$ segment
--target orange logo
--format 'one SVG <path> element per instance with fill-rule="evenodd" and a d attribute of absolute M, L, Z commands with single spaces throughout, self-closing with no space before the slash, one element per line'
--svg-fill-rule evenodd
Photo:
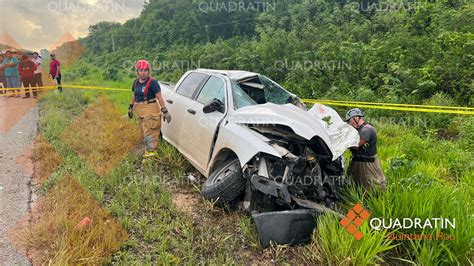
<path fill-rule="evenodd" d="M 363 208 L 358 202 L 346 215 L 340 222 L 341 225 L 351 234 L 358 240 L 359 240 L 364 237 L 363 233 L 359 230 L 359 228 L 363 223 L 363 222 L 367 220 L 370 215 L 370 213 Z"/>

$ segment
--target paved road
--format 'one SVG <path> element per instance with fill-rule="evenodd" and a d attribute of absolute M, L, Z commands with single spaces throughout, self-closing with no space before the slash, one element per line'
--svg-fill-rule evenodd
<path fill-rule="evenodd" d="M 0 128 L 0 265 L 31 265 L 25 256 L 15 249 L 5 236 L 8 230 L 19 220 L 27 215 L 29 210 L 31 173 L 27 173 L 23 166 L 17 164 L 17 158 L 23 154 L 32 144 L 37 131 L 37 123 L 39 118 L 38 109 L 33 100 L 29 100 L 0 97 L 0 119 L 3 125 L 14 124 L 5 128 Z M 32 105 L 18 118 L 18 109 L 25 110 L 25 104 Z M 6 106 L 12 106 L 12 103 L 23 105 L 19 109 Z M 14 123 L 10 123 L 9 117 L 16 117 Z"/>

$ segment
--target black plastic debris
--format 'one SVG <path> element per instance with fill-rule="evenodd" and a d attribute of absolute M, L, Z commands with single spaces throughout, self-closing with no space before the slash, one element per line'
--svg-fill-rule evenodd
<path fill-rule="evenodd" d="M 262 247 L 268 247 L 272 241 L 277 244 L 293 244 L 308 243 L 311 239 L 312 234 L 316 224 L 316 213 L 314 210 L 306 209 L 296 209 L 298 210 L 279 211 L 254 214 L 252 216 L 254 220 L 259 234 Z"/>

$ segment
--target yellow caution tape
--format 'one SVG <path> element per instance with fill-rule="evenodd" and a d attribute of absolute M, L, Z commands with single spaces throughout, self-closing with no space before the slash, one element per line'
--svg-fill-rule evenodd
<path fill-rule="evenodd" d="M 344 101 L 332 100 L 301 99 L 307 103 L 318 103 L 328 105 L 356 107 L 379 109 L 404 111 L 419 112 L 436 113 L 453 114 L 474 115 L 474 108 L 470 107 L 441 106 L 427 105 L 403 104 L 371 102 Z M 95 90 L 116 91 L 131 92 L 131 89 L 119 88 L 75 85 L 63 84 L 62 87 L 66 89 L 86 89 Z M 58 87 L 56 86 L 44 86 L 40 87 L 34 87 L 40 89 L 39 91 L 55 89 Z M 24 88 L 0 88 L 0 90 L 7 91 L 24 90 Z M 2 94 L 1 96 L 7 96 L 14 95 L 15 91 L 8 94 Z"/>
<path fill-rule="evenodd" d="M 23 88 L 0 88 L 0 91 L 13 91 L 24 90 L 25 88 L 21 87 Z M 53 89 L 58 87 L 56 86 L 39 86 L 37 87 L 32 87 L 30 88 L 39 89 Z"/>
<path fill-rule="evenodd" d="M 352 101 L 332 100 L 323 99 L 321 101 L 338 103 L 342 103 L 363 104 L 371 105 L 392 106 L 413 107 L 427 108 L 431 108 L 452 109 L 473 110 L 474 110 L 474 107 L 454 106 L 444 106 L 426 105 L 406 104 L 389 103 L 373 102 L 362 102 Z M 303 99 L 303 101 L 310 100 L 315 100 L 313 99 Z"/>
<path fill-rule="evenodd" d="M 434 113 L 455 114 L 470 115 L 474 115 L 474 111 L 461 110 L 445 109 L 434 109 L 417 107 L 417 108 L 412 107 L 390 106 L 385 106 L 365 104 L 353 103 L 340 103 L 328 101 L 320 100 L 308 99 L 304 99 L 304 102 L 311 103 L 318 103 L 327 105 L 344 106 L 354 107 L 369 108 L 378 109 L 403 111 L 420 112 Z"/>

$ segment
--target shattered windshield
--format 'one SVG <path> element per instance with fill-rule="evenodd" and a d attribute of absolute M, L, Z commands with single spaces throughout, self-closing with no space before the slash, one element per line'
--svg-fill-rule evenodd
<path fill-rule="evenodd" d="M 248 96 L 236 82 L 232 80 L 231 82 L 232 86 L 234 109 L 238 109 L 242 107 L 258 104 L 249 96 Z"/>
<path fill-rule="evenodd" d="M 291 95 L 279 85 L 275 82 L 268 78 L 262 75 L 259 75 L 259 78 L 264 86 L 264 90 L 265 96 L 266 101 L 269 102 L 277 104 L 287 104 L 289 99 Z"/>
<path fill-rule="evenodd" d="M 263 104 L 268 102 L 276 104 L 286 104 L 290 102 L 289 99 L 293 95 L 289 93 L 279 85 L 270 79 L 262 75 L 258 75 L 245 80 L 236 82 L 232 80 L 232 84 L 234 99 L 234 105 L 235 109 L 250 105 Z"/>

